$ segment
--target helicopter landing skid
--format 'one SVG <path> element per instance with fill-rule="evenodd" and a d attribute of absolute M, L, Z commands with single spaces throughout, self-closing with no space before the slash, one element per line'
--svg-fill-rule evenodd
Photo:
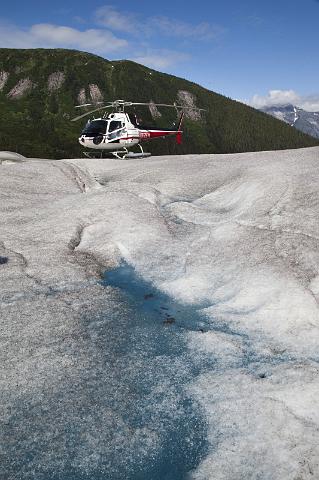
<path fill-rule="evenodd" d="M 123 159 L 131 159 L 146 158 L 151 156 L 151 153 L 145 152 L 140 144 L 138 144 L 139 149 L 140 147 L 140 152 L 130 152 L 125 148 L 121 151 L 110 152 L 115 156 L 115 157 L 122 160 Z"/>
<path fill-rule="evenodd" d="M 146 158 L 151 156 L 151 153 L 145 152 L 140 144 L 138 144 L 139 148 L 140 148 L 140 152 L 129 152 L 124 146 L 123 150 L 113 151 L 114 152 L 99 150 L 101 151 L 84 151 L 83 153 L 87 158 L 94 159 L 112 158 L 112 154 L 115 158 L 122 160 L 127 159 L 133 159 Z"/>
<path fill-rule="evenodd" d="M 123 150 L 111 152 L 109 153 L 118 159 L 123 160 L 121 159 L 125 159 L 126 155 L 129 153 L 127 149 L 125 147 Z"/>
<path fill-rule="evenodd" d="M 127 159 L 135 159 L 146 158 L 151 156 L 151 153 L 146 152 L 140 153 L 129 152 L 124 158 Z"/>
<path fill-rule="evenodd" d="M 84 156 L 90 159 L 98 159 L 103 158 L 103 153 L 102 151 L 94 152 L 89 152 L 85 151 L 84 153 L 83 151 Z"/>

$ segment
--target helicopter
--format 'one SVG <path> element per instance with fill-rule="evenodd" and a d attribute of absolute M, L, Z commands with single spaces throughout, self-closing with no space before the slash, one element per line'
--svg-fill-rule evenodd
<path fill-rule="evenodd" d="M 185 109 L 201 111 L 203 110 L 196 107 L 186 107 L 175 104 L 161 104 L 132 102 L 121 100 L 117 100 L 110 102 L 88 103 L 76 106 L 75 108 L 80 108 L 104 104 L 96 108 L 72 119 L 73 122 L 99 111 L 112 109 L 111 113 L 104 112 L 102 116 L 88 121 L 81 133 L 78 140 L 81 145 L 86 148 L 95 150 L 95 152 L 84 151 L 84 155 L 90 158 L 102 158 L 106 154 L 112 155 L 118 159 L 133 158 L 141 158 L 148 157 L 152 154 L 144 152 L 141 142 L 161 137 L 165 137 L 175 135 L 177 143 L 181 145 L 182 139 L 182 132 L 181 128 Z M 181 112 L 177 127 L 170 129 L 156 129 L 143 127 L 135 114 L 125 113 L 125 108 L 134 106 L 147 106 L 172 107 Z M 138 146 L 140 150 L 138 153 L 128 152 L 133 146 Z"/>

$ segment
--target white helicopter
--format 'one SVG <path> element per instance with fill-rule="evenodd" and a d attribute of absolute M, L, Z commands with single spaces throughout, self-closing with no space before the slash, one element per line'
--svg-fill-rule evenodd
<path fill-rule="evenodd" d="M 105 112 L 102 117 L 93 119 L 88 121 L 79 138 L 79 142 L 83 147 L 97 150 L 97 152 L 83 152 L 89 158 L 103 157 L 106 153 L 111 154 L 117 158 L 121 159 L 128 158 L 141 158 L 150 156 L 150 153 L 145 153 L 142 147 L 141 142 L 160 137 L 175 135 L 178 144 L 180 144 L 182 139 L 182 132 L 181 128 L 184 114 L 184 110 L 189 108 L 173 104 L 174 105 L 164 104 L 144 103 L 130 102 L 122 100 L 114 100 L 116 101 L 104 103 L 101 106 L 74 118 L 70 121 L 76 121 L 95 112 L 108 109 L 113 109 L 112 113 Z M 125 107 L 130 107 L 133 106 L 149 106 L 172 107 L 181 112 L 177 128 L 171 129 L 151 129 L 140 126 L 135 114 L 130 114 L 125 112 Z M 137 145 L 140 149 L 140 153 L 134 153 L 127 150 Z M 85 103 L 74 108 L 80 108 L 96 105 L 98 104 Z M 204 110 L 194 107 L 188 109 L 200 111 Z"/>

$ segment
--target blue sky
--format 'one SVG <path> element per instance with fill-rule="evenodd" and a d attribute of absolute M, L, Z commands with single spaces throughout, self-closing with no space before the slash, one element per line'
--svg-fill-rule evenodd
<path fill-rule="evenodd" d="M 252 0 L 234 0 L 190 2 L 177 0 L 146 1 L 142 0 L 100 1 L 77 0 L 46 2 L 37 0 L 25 2 L 11 0 L 7 9 L 2 10 L 0 20 L 0 46 L 17 48 L 50 47 L 75 48 L 95 53 L 109 59 L 132 59 L 156 69 L 192 80 L 208 88 L 233 98 L 252 103 L 257 106 L 265 104 L 291 101 L 309 110 L 319 110 L 319 64 L 318 60 L 319 34 L 319 0 L 271 0 L 267 2 Z"/>

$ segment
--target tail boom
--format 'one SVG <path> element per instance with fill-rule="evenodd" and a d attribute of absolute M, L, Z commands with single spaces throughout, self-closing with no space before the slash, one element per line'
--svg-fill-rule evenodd
<path fill-rule="evenodd" d="M 184 112 L 182 112 L 178 125 L 177 130 L 162 130 L 158 129 L 150 130 L 152 129 L 144 130 L 140 129 L 139 134 L 140 141 L 144 141 L 149 140 L 155 138 L 159 138 L 168 136 L 172 135 L 176 135 L 176 140 L 178 144 L 182 144 L 182 132 L 181 128 L 184 115 Z"/>

